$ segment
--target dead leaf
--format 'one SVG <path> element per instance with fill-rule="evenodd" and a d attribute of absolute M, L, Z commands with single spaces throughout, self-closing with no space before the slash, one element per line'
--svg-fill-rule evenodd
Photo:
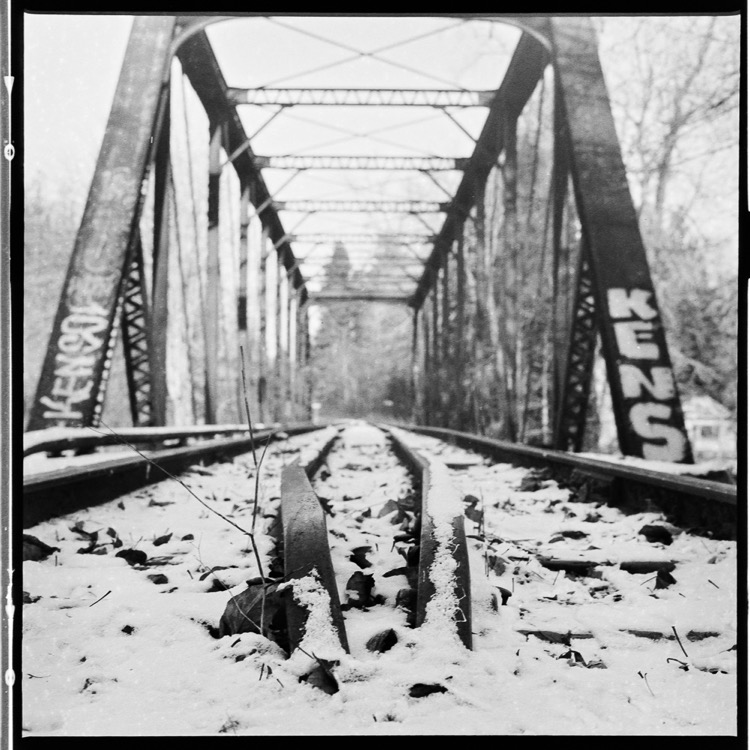
<path fill-rule="evenodd" d="M 147 561 L 148 557 L 146 553 L 140 550 L 132 549 L 125 549 L 127 550 L 122 550 L 116 553 L 116 557 L 121 557 L 127 561 L 129 565 L 136 565 L 143 564 Z"/>
<path fill-rule="evenodd" d="M 410 688 L 409 693 L 410 697 L 421 698 L 436 693 L 446 693 L 448 689 L 439 684 L 432 684 L 416 683 Z"/>

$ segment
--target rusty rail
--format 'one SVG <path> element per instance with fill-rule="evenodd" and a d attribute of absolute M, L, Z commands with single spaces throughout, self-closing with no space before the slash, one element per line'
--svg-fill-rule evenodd
<path fill-rule="evenodd" d="M 23 484 L 23 527 L 28 528 L 50 518 L 107 502 L 135 489 L 163 480 L 166 476 L 153 466 L 151 461 L 174 475 L 198 463 L 236 456 L 251 450 L 253 442 L 248 435 L 240 438 L 225 438 L 203 441 L 195 445 L 151 451 L 145 454 L 150 461 L 138 454 L 85 465 L 54 470 L 25 477 Z M 321 429 L 327 425 L 294 425 L 275 432 L 269 429 L 254 432 L 255 443 L 276 434 L 296 435 Z M 82 437 L 86 448 L 112 445 L 113 435 L 100 436 Z M 67 440 L 65 450 L 80 446 Z M 162 435 L 154 433 L 153 440 L 158 442 L 164 439 Z"/>
<path fill-rule="evenodd" d="M 396 425 L 402 429 L 442 440 L 488 456 L 495 460 L 525 467 L 550 470 L 554 478 L 565 486 L 580 487 L 586 483 L 613 505 L 646 509 L 651 502 L 664 511 L 668 518 L 677 525 L 708 532 L 720 538 L 737 539 L 737 488 L 733 485 L 691 476 L 663 473 L 643 467 L 600 460 L 561 451 L 518 444 L 475 435 L 445 428 L 420 426 Z"/>
<path fill-rule="evenodd" d="M 439 547 L 434 516 L 430 511 L 430 498 L 434 488 L 434 472 L 429 462 L 424 456 L 407 445 L 395 434 L 385 426 L 379 425 L 390 436 L 394 450 L 399 457 L 413 472 L 421 486 L 421 521 L 417 599 L 416 623 L 417 627 L 425 622 L 428 604 L 436 594 L 436 586 L 430 573 Z M 472 649 L 471 616 L 471 593 L 468 551 L 465 534 L 463 508 L 451 521 L 452 533 L 450 544 L 456 564 L 454 592 L 458 605 L 454 613 L 454 621 L 457 633 L 461 641 L 468 649 Z"/>
<path fill-rule="evenodd" d="M 315 575 L 319 584 L 327 593 L 330 599 L 330 617 L 342 647 L 348 652 L 348 645 L 339 595 L 331 558 L 324 510 L 311 486 L 305 467 L 294 462 L 283 469 L 281 477 L 281 519 L 283 531 L 284 563 L 285 579 L 291 582 Z M 298 601 L 294 595 L 286 597 L 287 622 L 290 646 L 292 650 L 299 646 L 304 636 L 309 610 Z M 321 453 L 325 456 L 326 448 L 330 449 L 331 441 Z"/>

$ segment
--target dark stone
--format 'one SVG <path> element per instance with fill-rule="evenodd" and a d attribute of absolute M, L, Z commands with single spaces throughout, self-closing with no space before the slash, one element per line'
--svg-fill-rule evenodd
<path fill-rule="evenodd" d="M 150 574 L 146 577 L 150 580 L 155 584 L 159 585 L 160 584 L 166 584 L 169 582 L 167 576 L 163 574 L 159 573 L 157 574 Z"/>

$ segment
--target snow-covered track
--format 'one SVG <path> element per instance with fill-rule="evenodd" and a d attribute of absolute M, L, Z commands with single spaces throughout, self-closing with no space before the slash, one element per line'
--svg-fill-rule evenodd
<path fill-rule="evenodd" d="M 662 464 L 663 471 L 652 468 L 654 463 L 628 459 L 610 461 L 549 449 L 522 445 L 443 428 L 402 426 L 412 432 L 433 437 L 515 466 L 544 469 L 568 486 L 578 486 L 584 492 L 595 492 L 614 505 L 632 508 L 644 508 L 653 503 L 665 512 L 670 521 L 680 526 L 709 532 L 718 538 L 737 539 L 737 487 L 732 484 L 689 475 L 692 467 L 673 465 Z"/>
<path fill-rule="evenodd" d="M 102 460 L 25 475 L 23 483 L 23 527 L 28 528 L 48 519 L 109 501 L 121 495 L 165 478 L 159 467 L 174 475 L 196 464 L 234 457 L 250 451 L 254 445 L 272 436 L 296 435 L 321 429 L 320 425 L 303 424 L 256 431 L 252 439 L 247 433 L 241 437 L 204 439 L 215 434 L 214 429 L 181 430 L 177 431 L 147 430 L 126 431 L 102 435 L 83 435 L 35 441 L 36 451 L 88 450 L 117 444 L 134 446 L 192 439 L 199 440 L 191 445 L 153 450 L 140 455 L 133 449 L 131 455 L 108 459 L 102 454 Z"/>
<path fill-rule="evenodd" d="M 371 424 L 352 423 L 272 443 L 260 469 L 250 454 L 188 471 L 179 482 L 168 480 L 32 527 L 38 555 L 24 561 L 23 655 L 24 727 L 32 734 L 183 734 L 372 733 L 544 734 L 727 734 L 736 724 L 737 645 L 737 543 L 676 528 L 656 509 L 623 512 L 590 487 L 557 481 L 548 467 L 527 469 L 445 441 L 396 428 L 390 430 L 438 474 L 439 485 L 458 502 L 465 530 L 471 586 L 471 648 L 457 635 L 455 614 L 461 591 L 430 608 L 418 626 L 417 599 L 420 540 L 418 476 L 399 460 L 385 432 Z M 325 517 L 326 542 L 345 629 L 344 641 L 333 627 L 332 595 L 316 574 L 296 578 L 284 544 L 284 475 L 294 463 L 311 481 L 303 488 L 318 519 Z M 291 596 L 308 611 L 296 638 L 287 614 Z M 452 554 L 443 558 L 449 577 L 458 571 Z M 254 477 L 260 477 L 260 501 L 253 502 Z M 662 537 L 645 537 L 645 530 L 656 525 Z"/>

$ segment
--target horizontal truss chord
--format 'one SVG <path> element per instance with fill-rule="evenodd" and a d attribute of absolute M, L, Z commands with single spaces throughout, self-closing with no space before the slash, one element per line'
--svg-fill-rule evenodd
<path fill-rule="evenodd" d="M 292 155 L 266 156 L 254 155 L 253 159 L 256 166 L 260 168 L 305 170 L 309 169 L 330 170 L 403 170 L 426 171 L 462 171 L 468 162 L 468 158 L 458 157 L 416 156 L 330 155 L 312 155 L 298 156 Z"/>
<path fill-rule="evenodd" d="M 315 106 L 423 106 L 442 108 L 447 107 L 488 107 L 496 93 L 492 90 L 426 89 L 347 88 L 229 88 L 226 93 L 231 103 L 236 105 Z"/>
<path fill-rule="evenodd" d="M 427 201 L 328 201 L 303 200 L 296 201 L 273 201 L 273 207 L 277 210 L 281 210 L 312 213 L 317 212 L 374 212 L 397 213 L 438 213 L 446 211 L 450 204 L 441 202 Z"/>
<path fill-rule="evenodd" d="M 311 234 L 293 234 L 289 236 L 290 242 L 307 243 L 330 243 L 341 242 L 345 244 L 376 244 L 380 242 L 410 244 L 414 243 L 429 244 L 434 243 L 435 235 L 417 234 L 371 234 L 359 233 L 345 234 L 323 233 Z"/>

